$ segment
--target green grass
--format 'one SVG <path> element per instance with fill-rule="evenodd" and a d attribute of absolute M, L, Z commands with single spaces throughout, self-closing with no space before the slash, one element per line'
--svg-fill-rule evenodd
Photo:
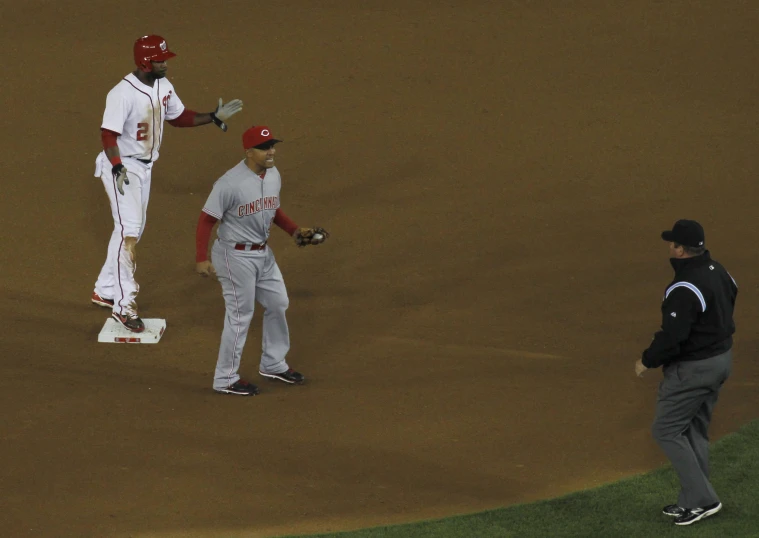
<path fill-rule="evenodd" d="M 675 526 L 670 518 L 660 513 L 660 507 L 676 498 L 679 487 L 676 475 L 670 466 L 649 473 L 593 489 L 574 493 L 555 499 L 474 514 L 396 526 L 374 528 L 351 532 L 314 535 L 310 538 L 448 538 L 565 537 L 654 538 L 686 535 L 690 538 L 709 538 L 759 537 L 759 421 L 756 421 L 723 438 L 713 446 L 711 454 L 712 480 L 721 497 L 724 507 L 720 513 L 705 520 L 686 527 Z"/>

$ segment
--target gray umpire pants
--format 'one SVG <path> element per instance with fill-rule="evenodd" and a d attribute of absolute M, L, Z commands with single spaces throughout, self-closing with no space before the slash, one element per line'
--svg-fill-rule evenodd
<path fill-rule="evenodd" d="M 697 361 L 675 362 L 665 367 L 663 371 L 664 376 L 659 386 L 655 420 L 652 426 L 653 437 L 668 457 L 679 477 L 681 488 L 677 504 L 684 508 L 700 508 L 720 501 L 709 480 L 709 444 L 708 431 L 714 407 L 718 399 L 719 391 L 731 372 L 732 351 L 711 358 Z"/>

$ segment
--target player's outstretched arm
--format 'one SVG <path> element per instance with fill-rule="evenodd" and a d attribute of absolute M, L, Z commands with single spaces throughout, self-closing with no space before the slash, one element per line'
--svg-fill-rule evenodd
<path fill-rule="evenodd" d="M 234 99 L 225 104 L 224 105 L 221 98 L 219 98 L 219 103 L 215 112 L 210 113 L 211 121 L 224 131 L 227 132 L 226 120 L 235 114 L 241 111 L 243 107 L 243 102 L 238 99 Z"/>
<path fill-rule="evenodd" d="M 241 100 L 235 99 L 224 104 L 220 97 L 218 107 L 214 112 L 204 113 L 199 113 L 186 109 L 176 118 L 168 121 L 169 124 L 175 127 L 195 127 L 208 124 L 213 123 L 226 132 L 227 130 L 226 120 L 242 110 L 243 104 Z"/>

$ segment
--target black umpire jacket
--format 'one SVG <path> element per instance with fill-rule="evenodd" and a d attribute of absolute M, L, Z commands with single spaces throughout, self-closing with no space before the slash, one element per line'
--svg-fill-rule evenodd
<path fill-rule="evenodd" d="M 672 362 L 700 360 L 716 356 L 731 349 L 733 341 L 732 336 L 735 331 L 733 312 L 738 290 L 735 281 L 722 265 L 712 259 L 708 250 L 702 255 L 690 258 L 669 260 L 675 271 L 675 279 L 667 286 L 661 308 L 662 316 L 661 330 L 656 333 L 650 346 L 643 352 L 642 363 L 648 368 L 655 368 Z"/>

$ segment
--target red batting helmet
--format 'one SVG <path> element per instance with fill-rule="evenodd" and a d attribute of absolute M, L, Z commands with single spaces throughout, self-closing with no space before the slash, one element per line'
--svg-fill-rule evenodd
<path fill-rule="evenodd" d="M 164 38 L 158 35 L 142 36 L 134 43 L 134 60 L 136 65 L 144 72 L 150 72 L 152 69 L 151 61 L 161 62 L 167 60 L 176 56 L 176 54 L 170 51 Z"/>

